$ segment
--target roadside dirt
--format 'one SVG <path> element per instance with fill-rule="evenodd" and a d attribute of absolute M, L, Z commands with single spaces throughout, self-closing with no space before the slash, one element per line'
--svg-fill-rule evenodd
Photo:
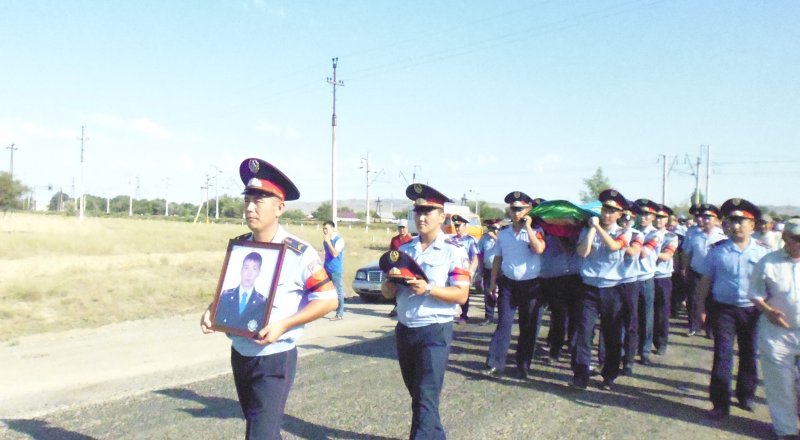
<path fill-rule="evenodd" d="M 0 377 L 0 418 L 34 417 L 69 407 L 99 402 L 205 379 L 229 373 L 230 342 L 224 334 L 203 335 L 199 330 L 199 312 L 195 314 L 167 318 L 132 321 L 95 328 L 34 335 L 20 338 L 0 346 L 3 373 Z M 333 313 L 308 325 L 299 346 L 300 357 L 338 346 L 382 336 L 394 328 L 395 321 L 387 317 L 391 304 L 363 304 L 355 299 L 348 302 L 345 320 L 332 321 Z"/>

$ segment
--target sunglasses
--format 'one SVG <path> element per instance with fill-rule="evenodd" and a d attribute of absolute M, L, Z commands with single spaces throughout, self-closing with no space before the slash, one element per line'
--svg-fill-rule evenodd
<path fill-rule="evenodd" d="M 525 207 L 511 207 L 510 210 L 514 212 L 520 212 L 526 209 Z"/>
<path fill-rule="evenodd" d="M 464 223 L 453 223 L 454 227 L 458 228 L 459 227 L 464 226 Z"/>

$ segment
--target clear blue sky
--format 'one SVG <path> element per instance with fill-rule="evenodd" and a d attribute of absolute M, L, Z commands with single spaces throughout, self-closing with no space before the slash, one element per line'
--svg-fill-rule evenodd
<path fill-rule="evenodd" d="M 711 202 L 739 196 L 760 204 L 798 204 L 797 189 L 800 185 L 800 49 L 800 3 L 795 0 L 531 1 L 234 1 L 137 1 L 7 0 L 0 3 L 0 98 L 0 169 L 8 170 L 9 144 L 16 143 L 14 174 L 46 201 L 51 196 L 47 184 L 71 194 L 80 174 L 80 127 L 86 126 L 85 192 L 106 197 L 134 193 L 138 176 L 140 197 L 199 203 L 205 178 L 219 170 L 219 193 L 239 194 L 238 164 L 244 157 L 257 156 L 275 164 L 296 182 L 305 202 L 330 199 L 331 104 L 331 57 L 339 57 L 338 76 L 346 85 L 337 92 L 337 189 L 339 199 L 365 198 L 367 176 L 361 162 L 369 153 L 371 174 L 370 198 L 401 198 L 413 174 L 450 196 L 501 202 L 506 193 L 519 189 L 537 198 L 577 200 L 584 179 L 601 166 L 613 185 L 630 198 L 661 198 L 661 154 L 680 160 L 668 177 L 667 203 L 686 203 L 695 183 L 682 159 L 696 160 L 702 145 L 711 145 Z"/>

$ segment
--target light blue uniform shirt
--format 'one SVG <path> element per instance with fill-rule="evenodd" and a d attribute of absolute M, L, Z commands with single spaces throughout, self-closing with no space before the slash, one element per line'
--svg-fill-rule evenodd
<path fill-rule="evenodd" d="M 674 253 L 677 248 L 679 241 L 678 235 L 672 232 L 666 231 L 662 242 L 657 253 L 662 253 L 666 252 L 674 255 Z M 671 277 L 674 270 L 674 257 L 666 260 L 657 260 L 655 275 L 655 278 L 664 278 Z"/>
<path fill-rule="evenodd" d="M 304 246 L 299 250 L 287 249 L 284 256 L 279 279 L 270 316 L 270 322 L 279 321 L 293 315 L 311 300 L 337 298 L 336 290 L 331 282 L 319 282 L 327 280 L 327 275 L 316 250 L 285 230 L 281 225 L 271 243 L 281 243 L 288 238 Z M 287 351 L 295 347 L 297 340 L 303 335 L 304 325 L 299 325 L 288 330 L 273 344 L 261 345 L 257 344 L 251 339 L 229 334 L 234 350 L 245 356 L 263 356 Z M 261 276 L 265 276 L 266 266 Z"/>
<path fill-rule="evenodd" d="M 684 253 L 690 257 L 690 267 L 694 272 L 702 273 L 703 263 L 710 247 L 715 244 L 728 238 L 720 227 L 714 227 L 709 235 L 706 234 L 700 230 L 687 236 L 684 240 Z"/>
<path fill-rule="evenodd" d="M 534 279 L 538 277 L 542 268 L 541 255 L 537 254 L 530 249 L 530 240 L 526 229 L 522 228 L 518 233 L 515 233 L 511 225 L 499 231 L 496 246 L 496 257 L 502 257 L 501 271 L 504 276 L 512 280 L 519 281 Z M 532 230 L 542 239 L 544 234 L 540 228 L 536 227 Z"/>
<path fill-rule="evenodd" d="M 702 274 L 711 278 L 712 283 L 711 291 L 713 299 L 718 302 L 739 307 L 748 307 L 753 305 L 748 296 L 750 279 L 756 263 L 769 252 L 768 248 L 751 239 L 747 247 L 743 250 L 739 249 L 733 241 L 729 240 L 722 241 L 710 250 L 703 266 Z"/>
<path fill-rule="evenodd" d="M 623 278 L 621 269 L 625 248 L 629 245 L 631 237 L 631 232 L 624 230 L 614 223 L 608 231 L 610 236 L 622 244 L 622 248 L 616 251 L 612 251 L 604 244 L 599 234 L 595 234 L 589 255 L 583 259 L 580 272 L 583 282 L 586 284 L 602 288 L 615 286 L 621 283 Z M 581 232 L 579 243 L 585 238 L 588 232 L 589 228 L 584 228 Z"/>
<path fill-rule="evenodd" d="M 541 271 L 539 275 L 540 278 L 553 278 L 563 276 L 578 274 L 580 270 L 581 258 L 577 255 L 574 243 L 564 243 L 561 238 L 550 234 L 546 234 L 545 239 L 546 246 L 542 256 L 542 264 Z"/>
<path fill-rule="evenodd" d="M 491 270 L 496 253 L 495 247 L 496 243 L 496 238 L 494 238 L 489 234 L 487 233 L 482 235 L 477 245 L 478 251 L 483 261 L 483 268 Z"/>
<path fill-rule="evenodd" d="M 639 274 L 637 280 L 640 281 L 644 281 L 653 278 L 655 274 L 657 261 L 658 251 L 663 240 L 663 233 L 651 224 L 643 230 L 641 231 L 644 236 L 642 247 L 643 251 L 646 247 L 649 251 L 648 254 L 644 256 L 644 252 L 640 254 L 639 263 Z"/>
<path fill-rule="evenodd" d="M 444 232 L 439 232 L 433 242 L 423 251 L 421 245 L 419 237 L 401 246 L 399 250 L 409 255 L 423 270 L 431 287 L 462 286 L 469 286 L 469 264 L 466 250 L 451 239 L 446 238 Z M 456 311 L 457 304 L 445 302 L 426 294 L 418 295 L 412 292 L 408 286 L 399 285 L 397 292 L 397 311 L 398 321 L 407 327 L 414 328 L 434 324 L 452 322 Z"/>
<path fill-rule="evenodd" d="M 623 260 L 620 266 L 621 276 L 622 277 L 621 284 L 629 283 L 637 281 L 640 275 L 640 254 L 635 256 L 629 256 L 626 251 L 623 255 Z M 641 247 L 643 244 L 644 238 L 644 234 L 640 231 L 631 227 L 628 231 L 631 235 L 629 246 L 633 246 L 635 245 Z"/>

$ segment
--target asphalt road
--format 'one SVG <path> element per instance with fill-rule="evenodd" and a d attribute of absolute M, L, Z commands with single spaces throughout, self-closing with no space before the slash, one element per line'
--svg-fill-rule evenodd
<path fill-rule="evenodd" d="M 634 376 L 620 378 L 614 392 L 601 391 L 592 384 L 587 391 L 575 391 L 567 386 L 570 375 L 568 361 L 549 366 L 537 361 L 532 376 L 523 381 L 508 378 L 486 379 L 478 374 L 483 365 L 492 328 L 470 324 L 458 327 L 443 390 L 441 412 L 450 439 L 747 439 L 772 437 L 768 413 L 761 388 L 754 414 L 734 408 L 729 419 L 714 423 L 703 416 L 708 408 L 707 387 L 711 361 L 710 340 L 680 337 L 681 327 L 674 330 L 668 355 L 655 358 L 655 366 L 635 368 Z M 285 439 L 407 439 L 410 422 L 410 400 L 401 379 L 395 355 L 393 333 L 386 336 L 333 347 L 300 358 L 297 378 L 289 400 L 283 428 Z M 103 402 L 60 410 L 36 417 L 5 419 L 0 427 L 0 439 L 179 439 L 199 437 L 214 439 L 242 438 L 244 425 L 230 374 Z"/>

